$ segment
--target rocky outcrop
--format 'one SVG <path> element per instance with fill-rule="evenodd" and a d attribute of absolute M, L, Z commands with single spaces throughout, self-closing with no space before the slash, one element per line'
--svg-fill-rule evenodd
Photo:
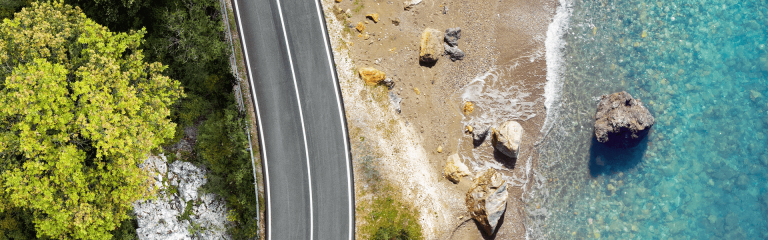
<path fill-rule="evenodd" d="M 384 81 L 386 77 L 385 73 L 375 68 L 371 67 L 363 67 L 358 70 L 360 76 L 367 84 L 371 85 L 375 85 L 383 82 Z"/>
<path fill-rule="evenodd" d="M 169 178 L 171 185 L 178 187 L 178 193 L 184 202 L 195 200 L 197 199 L 197 189 L 207 183 L 207 179 L 204 178 L 205 172 L 201 169 L 196 167 L 189 162 L 175 161 L 170 166 Z"/>
<path fill-rule="evenodd" d="M 505 181 L 502 179 L 502 175 L 495 170 L 491 168 L 479 174 L 473 184 L 470 190 L 466 195 L 466 205 L 469 211 L 470 216 L 481 226 L 483 231 L 488 235 L 492 235 L 495 231 L 499 222 L 502 218 L 506 208 L 508 193 Z"/>
<path fill-rule="evenodd" d="M 444 171 L 444 177 L 454 183 L 459 183 L 462 177 L 469 176 L 471 174 L 468 168 L 461 160 L 457 152 L 448 157 Z"/>
<path fill-rule="evenodd" d="M 493 129 L 493 133 L 492 144 L 494 148 L 508 156 L 512 158 L 516 159 L 519 153 L 519 149 L 521 142 L 523 133 L 523 129 L 521 125 L 515 121 L 509 121 L 504 123 L 497 129 Z"/>
<path fill-rule="evenodd" d="M 426 64 L 433 64 L 437 61 L 439 57 L 443 55 L 444 50 L 441 41 L 443 38 L 443 34 L 439 31 L 435 29 L 430 28 L 426 28 L 422 33 L 420 42 L 420 46 L 419 61 Z"/>
<path fill-rule="evenodd" d="M 226 225 L 230 224 L 226 217 L 228 211 L 224 202 L 216 195 L 211 193 L 199 195 L 197 189 L 206 182 L 205 170 L 197 167 L 188 162 L 176 161 L 168 167 L 164 155 L 151 156 L 142 163 L 140 167 L 151 172 L 154 177 L 155 184 L 159 191 L 157 199 L 141 200 L 133 203 L 134 211 L 137 217 L 138 226 L 136 230 L 139 239 L 232 239 L 226 232 Z M 193 202 L 188 219 L 180 219 L 186 210 L 187 202 Z M 199 226 L 198 232 L 194 233 L 189 232 L 193 225 Z"/>
<path fill-rule="evenodd" d="M 594 128 L 596 139 L 600 142 L 610 147 L 619 148 L 630 148 L 636 146 L 648 133 L 655 122 L 654 118 L 639 99 L 635 99 L 628 93 L 624 91 L 607 95 L 603 95 L 597 109 Z"/>
<path fill-rule="evenodd" d="M 449 55 L 451 60 L 454 61 L 459 60 L 463 60 L 465 54 L 462 50 L 458 48 L 458 41 L 461 36 L 461 29 L 457 27 L 458 28 L 450 28 L 445 31 L 445 35 L 444 39 L 445 43 L 444 48 L 445 53 Z"/>

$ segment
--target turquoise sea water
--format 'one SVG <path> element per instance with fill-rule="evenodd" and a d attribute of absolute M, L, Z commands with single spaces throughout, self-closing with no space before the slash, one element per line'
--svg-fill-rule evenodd
<path fill-rule="evenodd" d="M 768 239 L 768 34 L 768 2 L 764 0 L 628 1 L 573 0 L 568 28 L 562 38 L 562 71 L 558 74 L 562 84 L 558 102 L 551 107 L 551 126 L 545 129 L 546 139 L 539 144 L 540 164 L 535 174 L 536 181 L 524 200 L 528 203 L 528 233 L 531 238 L 568 239 Z M 599 96 L 617 91 L 626 91 L 640 99 L 656 118 L 656 123 L 646 141 L 634 149 L 616 150 L 605 148 L 594 140 L 592 124 Z"/>

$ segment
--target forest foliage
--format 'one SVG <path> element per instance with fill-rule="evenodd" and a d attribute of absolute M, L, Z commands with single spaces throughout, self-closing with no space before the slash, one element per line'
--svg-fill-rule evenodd
<path fill-rule="evenodd" d="M 28 211 L 31 215 L 38 237 L 92 239 L 103 239 L 112 237 L 109 232 L 130 216 L 131 202 L 150 196 L 152 187 L 146 172 L 136 166 L 148 153 L 173 135 L 176 124 L 170 121 L 170 106 L 183 96 L 181 84 L 161 74 L 166 67 L 159 63 L 146 63 L 140 46 L 145 30 L 115 33 L 87 18 L 77 9 L 59 2 L 45 3 L 34 3 L 0 25 L 0 79 L 5 79 L 0 88 L 0 144 L 0 183 L 5 191 L 0 193 L 0 211 L 16 208 Z"/>
<path fill-rule="evenodd" d="M 37 4 L 34 0 L 0 0 L 0 14 L 9 35 L 23 34 L 24 30 L 12 31 L 13 27 L 23 27 L 24 18 L 36 19 L 35 23 L 50 32 L 47 40 L 12 43 L 0 36 L 0 44 L 9 52 L 0 75 L 0 97 L 7 100 L 1 104 L 38 104 L 37 110 L 3 109 L 0 115 L 0 161 L 12 162 L 0 167 L 0 171 L 11 171 L 0 179 L 13 194 L 0 195 L 13 201 L 0 200 L 0 239 L 51 238 L 108 239 L 110 235 L 117 239 L 135 239 L 136 222 L 128 203 L 151 192 L 146 191 L 147 179 L 135 166 L 150 150 L 168 146 L 185 137 L 184 128 L 199 128 L 196 145 L 189 161 L 211 169 L 204 191 L 217 193 L 226 201 L 234 227 L 228 230 L 235 239 L 253 238 L 257 231 L 256 219 L 258 215 L 250 160 L 244 128 L 245 120 L 237 109 L 232 90 L 234 81 L 229 64 L 229 46 L 226 40 L 218 0 L 65 0 L 58 2 Z M 18 139 L 21 131 L 38 141 L 48 141 L 49 145 L 32 147 L 31 140 L 23 147 Z M 27 96 L 34 87 L 41 91 L 27 97 L 33 100 L 20 103 L 16 95 Z M 30 185 L 32 176 L 40 176 L 37 185 Z M 36 36 L 20 36 L 16 39 L 29 40 Z M 34 10 L 40 6 L 51 6 L 42 10 Z M 24 125 L 27 114 L 30 124 Z M 25 151 L 38 151 L 26 155 Z M 17 192 L 29 190 L 25 195 Z"/>

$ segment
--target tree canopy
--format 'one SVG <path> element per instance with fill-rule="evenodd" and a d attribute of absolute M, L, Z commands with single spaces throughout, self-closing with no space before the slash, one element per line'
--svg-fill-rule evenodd
<path fill-rule="evenodd" d="M 38 237 L 92 239 L 107 239 L 111 237 L 109 233 L 128 217 L 132 202 L 150 195 L 153 190 L 149 175 L 136 166 L 153 150 L 174 134 L 175 125 L 170 119 L 170 106 L 184 95 L 180 83 L 162 74 L 166 67 L 159 63 L 146 63 L 140 46 L 145 33 L 144 29 L 127 33 L 115 33 L 87 18 L 80 9 L 58 2 L 35 3 L 15 14 L 13 20 L 5 19 L 0 27 L 0 113 L 0 212 L 23 209 L 31 213 Z"/>

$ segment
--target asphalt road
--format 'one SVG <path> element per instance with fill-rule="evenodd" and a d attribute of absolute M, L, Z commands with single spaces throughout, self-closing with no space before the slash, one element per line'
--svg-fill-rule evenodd
<path fill-rule="evenodd" d="M 354 206 L 351 161 L 344 111 L 326 29 L 319 2 L 304 0 L 233 0 L 238 30 L 240 34 L 258 119 L 260 151 L 264 169 L 267 203 L 267 239 L 354 239 Z"/>

